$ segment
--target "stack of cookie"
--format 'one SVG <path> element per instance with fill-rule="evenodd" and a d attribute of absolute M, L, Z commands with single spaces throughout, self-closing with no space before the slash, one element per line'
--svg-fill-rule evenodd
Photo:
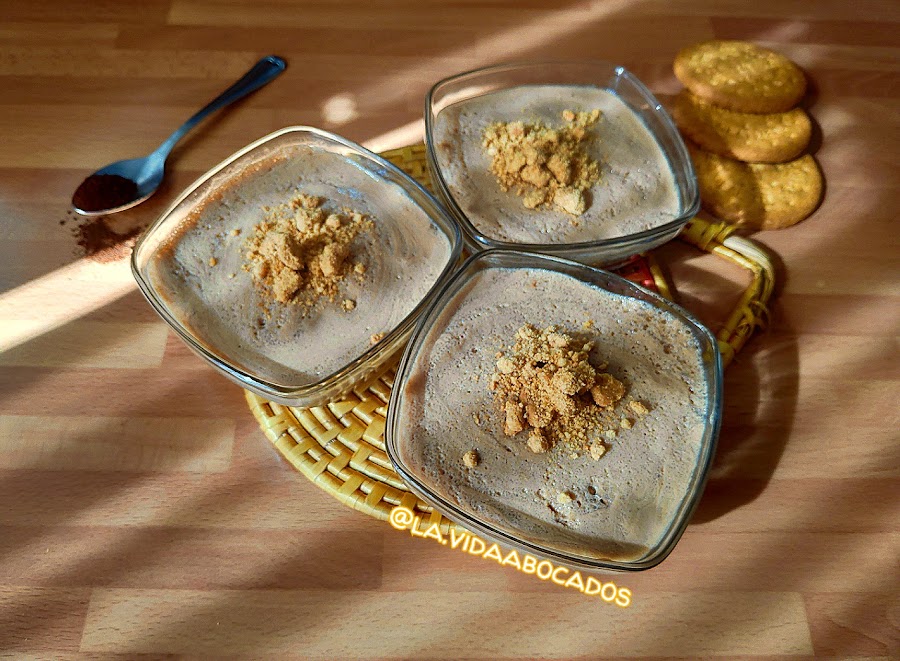
<path fill-rule="evenodd" d="M 806 91 L 804 72 L 782 55 L 746 42 L 734 41 L 708 41 L 681 50 L 674 63 L 675 76 L 687 87 L 673 101 L 672 114 L 687 143 L 697 173 L 703 208 L 713 215 L 749 229 L 776 229 L 792 225 L 812 214 L 820 201 L 823 185 L 821 173 L 812 155 L 802 155 L 809 145 L 812 124 L 805 111 L 797 106 Z"/>

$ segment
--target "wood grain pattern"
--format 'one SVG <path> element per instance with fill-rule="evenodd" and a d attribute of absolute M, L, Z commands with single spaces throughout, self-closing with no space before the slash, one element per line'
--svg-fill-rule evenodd
<path fill-rule="evenodd" d="M 30 338 L 14 347 L 4 347 L 5 351 L 0 355 L 0 365 L 24 367 L 115 368 L 148 368 L 157 367 L 161 364 L 165 347 L 168 326 L 160 322 L 126 322 L 73 320 L 58 328 L 49 330 L 45 322 L 38 320 L 7 320 L 0 323 L 0 333 L 13 339 Z M 97 352 L 98 344 L 103 345 L 103 351 Z"/>
<path fill-rule="evenodd" d="M 900 523 L 896 497 L 900 490 L 900 241 L 895 221 L 900 202 L 896 155 L 900 150 L 900 7 L 894 0 L 770 0 L 450 1 L 150 0 L 134 3 L 87 0 L 45 0 L 41 3 L 0 1 L 0 461 L 0 657 L 22 659 L 167 659 L 188 657 L 373 659 L 824 658 L 900 658 Z M 811 80 L 806 105 L 817 127 L 812 149 L 826 177 L 826 197 L 812 218 L 789 229 L 755 235 L 779 256 L 781 277 L 768 331 L 753 338 L 727 372 L 724 423 L 712 476 L 692 523 L 670 558 L 650 572 L 600 577 L 634 591 L 627 610 L 403 532 L 340 505 L 280 460 L 255 424 L 239 388 L 219 376 L 168 331 L 136 290 L 127 261 L 101 265 L 81 257 L 72 234 L 79 222 L 67 214 L 70 195 L 83 176 L 104 163 L 149 152 L 181 122 L 269 51 L 285 56 L 290 67 L 276 82 L 202 125 L 173 155 L 165 185 L 149 202 L 111 221 L 116 231 L 145 226 L 203 171 L 263 134 L 290 124 L 314 124 L 381 149 L 420 139 L 423 96 L 433 82 L 458 71 L 501 61 L 555 57 L 599 58 L 625 64 L 665 102 L 680 89 L 670 64 L 680 47 L 708 38 L 753 40 L 795 57 Z M 675 243 L 660 253 L 684 303 L 714 329 L 746 283 L 743 271 Z"/>
<path fill-rule="evenodd" d="M 2 415 L 0 419 L 0 468 L 62 468 L 66 470 L 163 471 L 191 471 L 212 472 L 228 470 L 235 425 L 232 420 L 200 417 L 190 418 L 112 418 L 93 415 L 57 417 L 47 416 Z"/>
<path fill-rule="evenodd" d="M 418 591 L 392 593 L 392 627 L 371 612 L 383 598 L 383 593 L 361 590 L 341 592 L 315 590 L 266 592 L 181 591 L 98 589 L 93 592 L 82 642 L 83 651 L 159 651 L 182 654 L 290 654 L 301 650 L 308 658 L 379 657 L 419 658 L 440 655 L 495 659 L 527 653 L 540 656 L 598 655 L 614 645 L 625 656 L 658 656 L 737 655 L 753 650 L 763 654 L 810 654 L 812 650 L 802 597 L 797 593 L 761 592 L 741 594 L 657 594 L 626 610 L 576 594 L 577 600 L 561 593 L 516 594 L 520 610 L 515 625 L 491 633 L 489 621 L 506 608 L 507 598 L 503 593 L 454 593 L 451 607 L 444 591 L 430 591 L 424 586 Z M 322 624 L 347 617 L 355 622 L 353 636 L 323 636 L 318 629 Z M 431 615 L 430 626 L 399 626 L 418 612 Z M 654 620 L 659 636 L 648 636 L 642 624 Z M 657 620 L 661 611 L 680 615 L 663 622 Z M 478 649 L 471 648 L 472 634 L 481 637 Z"/>

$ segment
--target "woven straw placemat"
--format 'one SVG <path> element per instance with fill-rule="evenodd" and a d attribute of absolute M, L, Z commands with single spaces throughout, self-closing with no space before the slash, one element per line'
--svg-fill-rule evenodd
<path fill-rule="evenodd" d="M 392 468 L 386 453 L 384 441 L 385 417 L 397 366 L 396 360 L 338 399 L 323 406 L 309 408 L 291 407 L 270 402 L 248 390 L 245 394 L 248 404 L 264 433 L 282 456 L 311 481 L 344 504 L 381 520 L 388 520 L 391 509 L 401 504 L 419 515 L 426 528 L 435 522 L 446 535 L 454 524 L 410 492 Z M 728 365 L 756 329 L 764 325 L 767 314 L 766 306 L 774 288 L 775 274 L 773 263 L 767 254 L 752 241 L 732 235 L 734 228 L 726 223 L 714 223 L 694 218 L 679 235 L 679 239 L 708 252 L 729 260 L 752 272 L 751 282 L 717 335 L 724 366 Z M 385 157 L 430 189 L 431 183 L 423 145 L 416 145 L 383 153 Z M 626 266 L 624 275 L 672 299 L 671 290 L 651 254 Z"/>

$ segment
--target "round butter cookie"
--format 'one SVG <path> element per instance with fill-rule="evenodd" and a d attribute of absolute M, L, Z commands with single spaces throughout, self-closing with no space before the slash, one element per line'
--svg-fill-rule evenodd
<path fill-rule="evenodd" d="M 779 229 L 790 226 L 809 216 L 817 207 L 822 195 L 823 182 L 820 170 L 812 156 L 806 155 L 784 164 L 745 163 L 707 152 L 688 142 L 688 147 L 696 170 L 703 208 L 716 217 L 753 230 Z"/>
<path fill-rule="evenodd" d="M 715 105 L 738 112 L 755 113 L 771 113 L 786 112 L 797 104 L 805 93 L 806 81 L 804 74 L 791 60 L 780 54 L 747 42 L 713 40 L 689 46 L 678 53 L 674 63 L 674 74 L 695 95 Z"/>
<path fill-rule="evenodd" d="M 803 109 L 797 108 L 784 113 L 758 114 L 736 112 L 717 107 L 684 90 L 676 98 L 672 106 L 672 113 L 680 131 L 704 150 L 742 161 L 772 163 L 781 163 L 795 159 L 805 150 L 809 143 L 812 129 L 810 118 Z"/>

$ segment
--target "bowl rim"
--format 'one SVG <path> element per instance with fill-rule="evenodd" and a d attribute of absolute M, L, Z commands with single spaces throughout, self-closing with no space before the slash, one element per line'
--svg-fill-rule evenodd
<path fill-rule="evenodd" d="M 131 270 L 141 292 L 150 305 L 189 347 L 213 366 L 244 387 L 265 397 L 288 404 L 302 402 L 348 378 L 374 360 L 382 362 L 399 348 L 398 343 L 410 332 L 418 318 L 452 275 L 459 261 L 463 245 L 462 232 L 457 221 L 425 187 L 390 161 L 358 144 L 331 132 L 307 125 L 292 125 L 267 134 L 233 153 L 194 180 L 157 218 L 140 236 L 132 251 L 130 262 Z M 196 191 L 216 175 L 249 154 L 269 143 L 288 135 L 311 135 L 321 141 L 334 143 L 368 159 L 398 178 L 401 188 L 410 188 L 432 208 L 427 208 L 410 195 L 414 205 L 419 207 L 448 240 L 450 247 L 445 265 L 427 293 L 417 304 L 385 337 L 339 369 L 311 383 L 300 385 L 283 385 L 264 379 L 234 365 L 227 359 L 212 352 L 171 313 L 141 269 L 141 262 L 149 262 L 155 251 L 145 255 L 150 242 L 173 213 Z"/>
<path fill-rule="evenodd" d="M 548 254 L 573 252 L 583 250 L 623 247 L 633 243 L 643 243 L 676 230 L 685 225 L 700 210 L 700 194 L 695 169 L 683 139 L 670 115 L 643 82 L 623 66 L 599 59 L 548 59 L 514 61 L 485 66 L 447 76 L 431 86 L 425 97 L 425 139 L 427 162 L 441 199 L 464 230 L 464 234 L 481 249 L 505 249 L 543 252 Z M 611 238 L 567 243 L 528 243 L 493 239 L 481 233 L 463 211 L 451 193 L 438 164 L 433 136 L 436 115 L 432 112 L 435 94 L 444 86 L 469 77 L 474 78 L 488 74 L 509 71 L 537 70 L 551 66 L 582 66 L 608 69 L 611 74 L 628 82 L 646 102 L 652 113 L 658 117 L 673 143 L 677 158 L 686 167 L 688 199 L 684 199 L 683 212 L 671 221 L 639 232 Z"/>
<path fill-rule="evenodd" d="M 642 571 L 656 566 L 668 557 L 685 531 L 704 491 L 716 451 L 721 426 L 723 406 L 723 367 L 718 342 L 714 335 L 687 310 L 656 293 L 614 273 L 556 256 L 508 249 L 489 249 L 470 256 L 445 285 L 419 319 L 398 366 L 386 417 L 385 448 L 391 464 L 413 493 L 455 522 L 490 539 L 527 552 L 536 553 L 570 566 L 587 569 L 619 571 Z M 705 413 L 705 425 L 694 473 L 682 500 L 658 543 L 639 559 L 632 561 L 619 561 L 579 556 L 523 539 L 505 531 L 455 505 L 420 480 L 402 460 L 397 442 L 402 391 L 409 378 L 422 344 L 449 300 L 458 295 L 475 274 L 490 268 L 505 268 L 502 262 L 511 258 L 544 264 L 540 267 L 533 263 L 510 268 L 541 268 L 564 273 L 560 268 L 591 273 L 607 278 L 627 291 L 631 290 L 642 295 L 638 298 L 676 315 L 704 340 L 704 377 L 708 387 L 708 404 Z M 492 266 L 479 264 L 495 259 L 502 263 Z"/>

